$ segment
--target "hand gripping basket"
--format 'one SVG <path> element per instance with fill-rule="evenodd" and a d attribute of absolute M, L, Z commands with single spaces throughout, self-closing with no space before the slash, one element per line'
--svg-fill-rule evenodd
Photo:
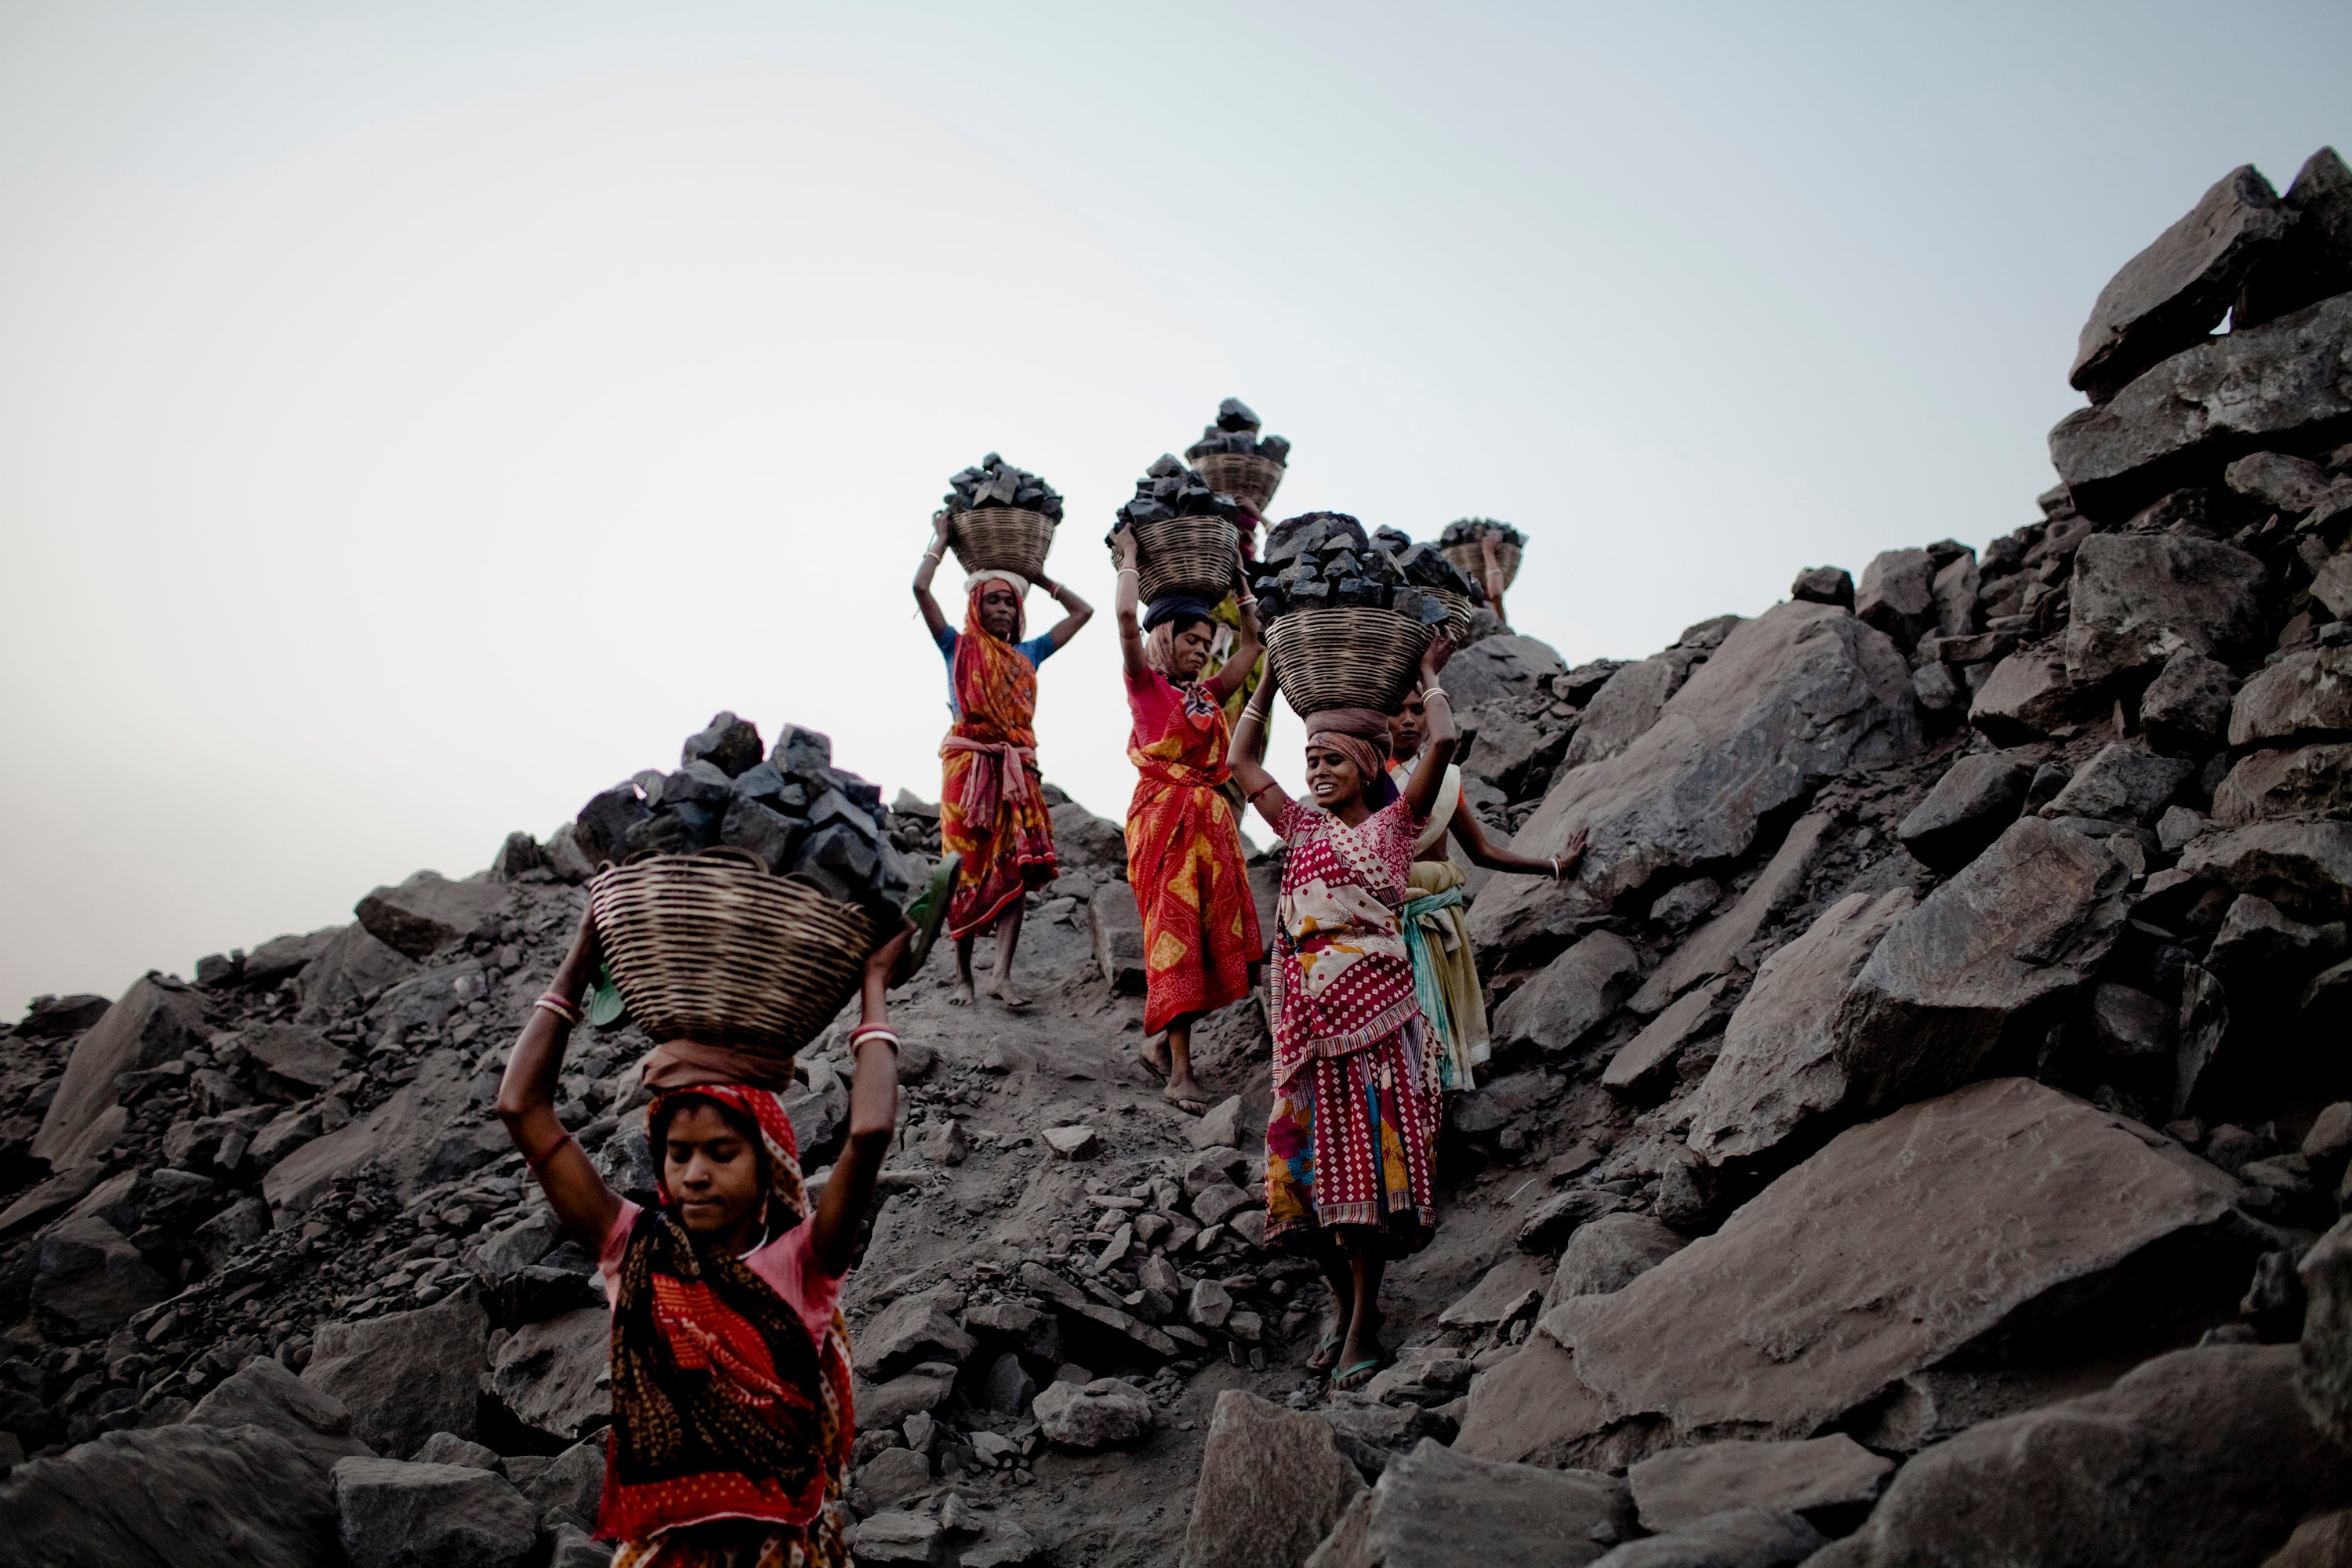
<path fill-rule="evenodd" d="M 1056 524 L 1038 511 L 992 506 L 950 514 L 949 544 L 967 574 L 991 570 L 1010 571 L 1034 584 L 1042 575 Z"/>
<path fill-rule="evenodd" d="M 682 1038 L 782 1057 L 792 1057 L 825 1027 L 859 988 L 864 963 L 882 935 L 866 911 L 833 900 L 804 883 L 774 876 L 739 851 L 715 850 L 691 855 L 651 855 L 601 871 L 589 885 L 590 908 L 607 963 L 632 1017 L 656 1042 Z"/>
<path fill-rule="evenodd" d="M 1467 596 L 1444 589 L 1426 589 L 1431 595 L 1447 606 L 1449 614 L 1440 629 L 1447 636 L 1457 650 L 1468 643 L 1475 606 Z"/>
<path fill-rule="evenodd" d="M 1442 552 L 1448 561 L 1475 583 L 1485 584 L 1485 566 L 1482 543 L 1473 540 L 1442 546 Z M 1497 541 L 1496 558 L 1503 573 L 1506 590 L 1515 581 L 1522 555 L 1522 546 L 1504 541 Z"/>
<path fill-rule="evenodd" d="M 1194 468 L 1215 491 L 1231 495 L 1247 504 L 1262 517 L 1285 474 L 1285 466 L 1270 458 L 1244 453 L 1210 453 L 1199 458 Z"/>
<path fill-rule="evenodd" d="M 1183 595 L 1215 605 L 1234 591 L 1237 556 L 1238 529 L 1222 517 L 1178 517 L 1134 525 L 1140 596 L 1145 605 L 1172 595 Z"/>
<path fill-rule="evenodd" d="M 1364 707 L 1394 713 L 1412 689 L 1422 658 L 1433 636 L 1433 629 L 1391 610 L 1359 607 L 1301 608 L 1275 618 L 1265 637 L 1269 664 L 1292 708 L 1303 717 L 1338 708 Z"/>

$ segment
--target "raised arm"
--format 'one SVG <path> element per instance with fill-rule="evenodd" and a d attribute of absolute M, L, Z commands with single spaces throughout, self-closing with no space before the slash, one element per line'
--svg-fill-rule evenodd
<path fill-rule="evenodd" d="M 1500 872 L 1562 877 L 1570 873 L 1580 860 L 1587 843 L 1586 829 L 1580 828 L 1570 835 L 1560 856 L 1538 859 L 1496 846 L 1487 837 L 1482 825 L 1465 802 L 1451 817 L 1451 833 L 1475 866 Z"/>
<path fill-rule="evenodd" d="M 933 516 L 935 533 L 931 546 L 925 553 L 913 580 L 912 590 L 928 628 L 935 640 L 950 629 L 931 591 L 931 583 L 947 549 L 950 533 L 950 516 L 943 509 Z"/>
<path fill-rule="evenodd" d="M 599 1254 L 622 1203 L 554 1112 L 554 1095 L 573 1020 L 550 1006 L 534 1005 L 515 1043 L 498 1093 L 496 1111 L 518 1148 L 524 1153 L 559 1221 L 592 1257 Z M 598 966 L 598 946 L 593 921 L 584 909 L 570 950 L 550 984 L 547 994 L 576 1011 Z"/>
<path fill-rule="evenodd" d="M 1223 703 L 1243 686 L 1259 657 L 1263 645 L 1256 612 L 1257 602 L 1239 572 L 1238 552 L 1236 555 L 1236 579 L 1238 583 L 1239 633 L 1236 644 L 1218 673 L 1206 683 L 1216 702 Z"/>
<path fill-rule="evenodd" d="M 1270 668 L 1235 724 L 1227 757 L 1233 774 L 1265 822 L 1278 833 L 1284 815 L 1290 803 L 1289 797 L 1266 772 L 1262 762 L 1267 719 L 1277 683 Z"/>
<path fill-rule="evenodd" d="M 1072 638 L 1091 618 L 1094 612 L 1092 606 L 1066 584 L 1040 576 L 1036 584 L 1047 593 L 1066 610 L 1066 617 L 1054 626 L 1049 633 L 1055 648 L 1066 647 Z"/>
<path fill-rule="evenodd" d="M 1458 738 L 1448 696 L 1438 684 L 1439 676 L 1453 649 L 1450 640 L 1440 633 L 1425 651 L 1421 663 L 1420 680 L 1425 701 L 1424 738 L 1420 757 L 1403 793 L 1414 816 L 1424 819 L 1431 815 Z"/>
<path fill-rule="evenodd" d="M 1143 635 L 1139 619 L 1139 573 L 1137 567 L 1137 542 L 1130 528 L 1123 522 L 1113 534 L 1113 544 L 1118 569 L 1115 604 L 1115 614 L 1118 628 L 1123 668 L 1129 681 L 1141 681 L 1148 670 L 1143 656 Z"/>
<path fill-rule="evenodd" d="M 810 1239 L 820 1264 L 831 1275 L 846 1272 L 854 1252 L 858 1227 L 877 1187 L 880 1168 L 897 1125 L 898 1104 L 895 1037 L 885 1035 L 861 1033 L 856 1036 L 856 1061 L 850 1096 L 849 1125 L 845 1146 L 819 1198 Z M 860 1030 L 887 1027 L 886 994 L 889 975 L 911 938 L 911 930 L 905 930 L 868 958 L 863 973 Z"/>

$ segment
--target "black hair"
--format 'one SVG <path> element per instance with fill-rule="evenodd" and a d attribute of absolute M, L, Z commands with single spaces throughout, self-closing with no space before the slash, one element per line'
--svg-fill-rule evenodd
<path fill-rule="evenodd" d="M 661 1100 L 649 1128 L 651 1152 L 657 1165 L 665 1162 L 667 1128 L 677 1112 L 691 1106 L 716 1110 L 729 1129 L 746 1141 L 759 1163 L 762 1189 L 771 1186 L 773 1174 L 765 1141 L 754 1119 L 736 1106 L 711 1096 L 694 1093 L 690 1090 L 669 1094 Z"/>

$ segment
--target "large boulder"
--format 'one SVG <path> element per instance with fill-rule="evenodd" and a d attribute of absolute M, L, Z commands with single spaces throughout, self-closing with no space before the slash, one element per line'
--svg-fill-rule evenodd
<path fill-rule="evenodd" d="M 1330 1424 L 1311 1413 L 1289 1411 L 1241 1390 L 1227 1389 L 1219 1394 L 1202 1455 L 1180 1558 L 1181 1568 L 1293 1568 L 1305 1562 L 1365 1487 L 1359 1472 L 1339 1451 Z"/>
<path fill-rule="evenodd" d="M 1716 1234 L 1697 1240 L 1614 1294 L 1573 1297 L 1542 1315 L 1539 1331 L 1569 1349 L 1590 1403 L 1553 1396 L 1562 1422 L 1545 1440 L 1568 1452 L 1614 1423 L 1669 1428 L 1677 1441 L 1806 1437 L 1879 1397 L 1909 1373 L 1962 1353 L 2020 1357 L 2118 1325 L 2147 1332 L 2233 1305 L 2255 1246 L 2231 1224 L 2238 1184 L 2142 1128 L 2028 1079 L 1987 1080 L 1847 1131 L 1736 1212 Z"/>
<path fill-rule="evenodd" d="M 2185 647 L 2169 657 L 2163 668 L 2140 695 L 2140 721 L 2149 735 L 2161 745 L 2180 750 L 2210 751 L 2225 734 L 2237 682 L 2229 666 Z"/>
<path fill-rule="evenodd" d="M 1800 1514 L 1757 1508 L 1727 1510 L 1690 1522 L 1664 1534 L 1646 1537 L 1621 1545 L 1596 1563 L 1594 1568 L 1792 1568 L 1813 1560 L 1827 1539 Z"/>
<path fill-rule="evenodd" d="M 2284 195 L 2284 205 L 2296 219 L 2283 241 L 2254 265 L 2231 316 L 2234 331 L 2258 326 L 2318 300 L 2352 289 L 2352 173 L 2333 147 L 2322 147 L 2307 160 Z"/>
<path fill-rule="evenodd" d="M 384 1458 L 355 1458 L 340 1461 L 332 1476 L 338 1534 L 350 1568 L 517 1568 L 538 1542 L 538 1512 L 508 1480 L 491 1471 L 456 1465 L 411 1463 Z"/>
<path fill-rule="evenodd" d="M 1116 1378 L 1099 1378 L 1083 1385 L 1056 1381 L 1037 1394 L 1031 1408 L 1044 1437 L 1062 1447 L 1082 1451 L 1133 1445 L 1149 1435 L 1156 1423 L 1150 1401 L 1130 1384 Z"/>
<path fill-rule="evenodd" d="M 1867 1450 L 1848 1435 L 1835 1434 L 1824 1437 L 1782 1442 L 1730 1441 L 1668 1450 L 1632 1466 L 1627 1476 L 1643 1527 L 1659 1532 L 1679 1529 L 1716 1513 L 1744 1508 L 1759 1508 L 1814 1516 L 1854 1510 L 1874 1500 L 1895 1468 L 1892 1461 Z"/>
<path fill-rule="evenodd" d="M 960 1363 L 971 1355 L 978 1342 L 958 1325 L 931 1293 L 917 1292 L 899 1297 L 865 1325 L 856 1339 L 854 1363 L 858 1375 L 879 1383 L 919 1363 L 936 1361 Z"/>
<path fill-rule="evenodd" d="M 2084 540 L 2074 559 L 2065 648 L 2068 674 L 2074 682 L 2090 687 L 2140 671 L 2155 672 L 2183 648 L 2226 661 L 2252 651 L 2264 629 L 2259 595 L 2268 577 L 2261 561 L 2227 544 L 2183 534 L 2098 534 Z"/>
<path fill-rule="evenodd" d="M 1840 1001 L 1888 931 L 1913 910 L 1913 899 L 1906 888 L 1875 894 L 1853 892 L 1822 912 L 1803 934 L 1768 958 L 1726 1028 L 1723 1047 L 1690 1103 L 1688 1146 L 1713 1165 L 1754 1158 L 1772 1150 L 1811 1120 L 1838 1109 L 1846 1100 L 1850 1080 L 1837 1058 L 1834 1024 Z"/>
<path fill-rule="evenodd" d="M 1688 1239 L 1646 1214 L 1615 1213 L 1601 1216 L 1577 1228 L 1562 1252 L 1541 1305 L 1546 1311 L 1572 1296 L 1612 1293 L 1621 1289 L 1688 1245 Z"/>
<path fill-rule="evenodd" d="M 188 1423 L 226 1429 L 248 1426 L 263 1427 L 286 1439 L 304 1454 L 323 1485 L 341 1458 L 372 1454 L 368 1446 L 352 1434 L 350 1414 L 338 1399 L 306 1383 L 271 1356 L 257 1356 L 210 1391 L 184 1418 Z"/>
<path fill-rule="evenodd" d="M 136 1247 L 100 1215 L 77 1213 L 56 1224 L 40 1237 L 35 1257 L 29 1304 L 49 1330 L 75 1339 L 105 1333 L 122 1326 L 135 1313 L 171 1296 L 173 1289 L 148 1265 Z"/>
<path fill-rule="evenodd" d="M 2300 1263 L 2299 1273 L 2306 1301 L 2297 1377 L 2298 1391 L 2312 1419 L 2337 1444 L 2352 1451 L 2352 1218 L 2341 1220 L 2311 1247 Z"/>
<path fill-rule="evenodd" d="M 2101 404 L 2144 370 L 2202 341 L 2222 320 L 2252 269 L 2287 233 L 2293 218 L 2269 184 L 2252 165 L 2242 165 L 2213 184 L 2193 208 L 2132 259 L 2104 287 L 2083 329 L 2068 382 Z"/>
<path fill-rule="evenodd" d="M 1689 987 L 1731 971 L 1742 952 L 1769 921 L 1779 918 L 1801 900 L 1807 880 L 1839 818 L 1834 811 L 1814 811 L 1798 819 L 1752 883 L 1727 908 L 1677 945 L 1643 984 L 1630 1005 L 1643 1016 L 1658 1013 Z"/>
<path fill-rule="evenodd" d="M 2279 820 L 2208 831 L 2189 842 L 2182 850 L 2177 868 L 2184 873 L 2219 882 L 2235 891 L 2263 898 L 2301 919 L 2325 921 L 2352 913 L 2352 825 L 2345 822 Z"/>
<path fill-rule="evenodd" d="M 1570 768 L 1619 754 L 1655 722 L 1665 704 L 1684 684 L 1696 660 L 1692 652 L 1673 650 L 1618 668 L 1606 681 L 1586 707 L 1564 758 Z"/>
<path fill-rule="evenodd" d="M 2325 438 L 2352 416 L 2352 294 L 2339 294 L 2260 327 L 2214 337 L 2164 360 L 2125 386 L 2104 406 L 2076 410 L 2054 426 L 2048 440 L 2053 462 L 2078 510 L 2090 518 L 2119 521 L 2204 470 L 2250 451 Z"/>
<path fill-rule="evenodd" d="M 355 922 L 334 932 L 324 949 L 295 977 L 294 987 L 299 1005 L 297 1022 L 315 1024 L 340 1020 L 351 1005 L 371 998 L 418 971 L 416 960 L 378 940 L 362 925 Z"/>
<path fill-rule="evenodd" d="M 1145 988 L 1145 964 L 1139 909 L 1131 884 L 1117 879 L 1095 887 L 1088 902 L 1088 924 L 1093 952 L 1099 972 L 1114 994 L 1141 994 Z"/>
<path fill-rule="evenodd" d="M 428 1051 L 416 1063 L 416 1078 L 371 1111 L 332 1132 L 299 1144 L 270 1168 L 262 1182 L 262 1196 L 280 1214 L 303 1212 L 320 1191 L 338 1181 L 380 1164 L 404 1194 L 417 1186 L 463 1174 L 495 1158 L 509 1147 L 502 1131 L 470 1101 L 474 1076 L 458 1051 L 443 1049 Z"/>
<path fill-rule="evenodd" d="M 489 929 L 509 896 L 507 888 L 488 881 L 452 881 L 430 870 L 415 873 L 396 887 L 378 887 L 360 900 L 354 910 L 360 924 L 381 942 L 409 957 L 420 961 Z"/>
<path fill-rule="evenodd" d="M 609 1365 L 610 1316 L 605 1306 L 583 1307 L 517 1329 L 499 1347 L 489 1370 L 487 1388 L 521 1425 L 557 1438 L 577 1440 L 609 1421 L 609 1396 L 602 1383 Z"/>
<path fill-rule="evenodd" d="M 1619 755 L 1564 773 L 1518 836 L 1514 847 L 1536 857 L 1558 853 L 1577 828 L 1587 829 L 1591 844 L 1574 879 L 1561 886 L 1538 879 L 1500 879 L 1482 893 L 1469 918 L 1481 949 L 1500 953 L 1538 939 L 1559 940 L 1663 875 L 1732 860 L 1747 853 L 1766 822 L 1831 776 L 1908 757 L 1921 743 L 1908 670 L 1899 651 L 1881 634 L 1831 605 L 1785 602 L 1738 626 L 1673 698 L 1654 723 Z"/>
<path fill-rule="evenodd" d="M 1048 814 L 1053 831 L 1056 860 L 1061 871 L 1084 870 L 1097 876 L 1126 874 L 1127 852 L 1124 836 L 1118 823 L 1096 816 L 1073 799 L 1050 805 Z"/>
<path fill-rule="evenodd" d="M 2352 737 L 2352 647 L 2326 647 L 2291 654 L 2251 678 L 2238 692 L 2231 706 L 2227 737 L 2232 748 Z"/>
<path fill-rule="evenodd" d="M 1447 1568 L 1474 1563 L 1485 1568 L 1580 1568 L 1600 1559 L 1610 1543 L 1634 1532 L 1633 1508 L 1624 1482 L 1588 1471 L 1545 1469 L 1470 1457 L 1424 1437 L 1412 1451 L 1388 1463 L 1375 1487 L 1357 1499 L 1330 1536 L 1307 1561 L 1310 1568 Z"/>
<path fill-rule="evenodd" d="M 1496 1045 L 1507 1047 L 1529 1045 L 1555 1053 L 1568 1050 L 1618 1008 L 1639 977 L 1639 958 L 1632 945 L 1612 932 L 1598 930 L 1582 938 L 1511 994 L 1494 1014 L 1490 1030 Z"/>
<path fill-rule="evenodd" d="M 382 1453 L 405 1457 L 436 1431 L 470 1438 L 476 1429 L 476 1400 L 486 1364 L 487 1315 L 478 1301 L 462 1291 L 429 1307 L 355 1322 L 331 1322 L 319 1326 L 302 1382 L 339 1401 L 350 1413 L 352 1433 Z"/>
<path fill-rule="evenodd" d="M 1469 706 L 1507 697 L 1523 697 L 1536 694 L 1551 677 L 1567 672 L 1565 663 L 1549 645 L 1532 637 L 1511 634 L 1486 637 L 1457 651 L 1447 664 L 1443 683 L 1457 703 Z"/>
<path fill-rule="evenodd" d="M 1915 548 L 1885 551 L 1876 554 L 1865 569 L 1858 587 L 1854 609 L 1855 616 L 1907 647 L 1937 625 L 1934 586 L 1937 566 L 1928 551 Z"/>
<path fill-rule="evenodd" d="M 1920 863 L 1947 873 L 1959 869 L 1994 841 L 2021 812 L 2033 769 L 2025 759 L 2002 751 L 1965 755 L 1955 762 L 1897 826 L 1896 837 Z"/>
<path fill-rule="evenodd" d="M 2211 820 L 2223 826 L 2239 826 L 2271 817 L 2307 814 L 2337 816 L 2352 816 L 2352 744 L 2325 744 L 2251 752 L 2236 763 L 2213 794 Z"/>
<path fill-rule="evenodd" d="M 2169 1568 L 2253 1568 L 2285 1540 L 2306 1511 L 2341 1505 L 2352 1482 L 2352 1459 L 2321 1437 L 2295 1400 L 2292 1346 L 2230 1346 L 2179 1351 L 2139 1365 L 2107 1391 L 1979 1425 L 1919 1454 L 1899 1473 L 1861 1531 L 1814 1562 L 1842 1568 L 1887 1568 L 1930 1562 L 1957 1568 L 2129 1568 L 2159 1563 Z"/>
<path fill-rule="evenodd" d="M 1993 742 L 2008 746 L 2041 737 L 2082 718 L 2095 705 L 2095 696 L 2071 680 L 2063 655 L 2053 645 L 2042 644 L 2014 651 L 1996 663 L 1969 707 L 1969 722 Z"/>
<path fill-rule="evenodd" d="M 274 1431 L 248 1424 L 229 1428 L 192 1423 L 110 1433 L 55 1456 L 19 1465 L 0 1482 L 0 1517 L 7 1533 L 0 1555 L 14 1568 L 343 1568 L 330 1495 L 302 1449 Z"/>
<path fill-rule="evenodd" d="M 93 1136 L 103 1116 L 117 1106 L 116 1079 L 120 1074 L 149 1068 L 182 1054 L 196 1041 L 203 1022 L 200 1005 L 193 991 L 160 975 L 151 974 L 136 982 L 76 1042 L 64 1074 L 32 1141 L 29 1152 L 59 1171 L 100 1154 L 113 1137 L 100 1143 Z"/>
<path fill-rule="evenodd" d="M 1990 848 L 1901 920 L 1876 946 L 1841 1003 L 1835 1022 L 1836 1058 L 1863 1110 L 1942 1092 L 1972 1077 L 1990 1058 L 2034 1037 L 2051 1006 L 2088 984 L 2129 915 L 2129 871 L 2106 847 L 2072 830 L 2035 817 L 2013 824 Z"/>
<path fill-rule="evenodd" d="M 2195 772 L 2195 764 L 2187 759 L 2155 755 L 2129 743 L 2115 742 L 2105 747 L 2071 777 L 2038 814 L 2050 819 L 2085 818 L 2131 825 L 2152 823 L 2162 807 Z"/>

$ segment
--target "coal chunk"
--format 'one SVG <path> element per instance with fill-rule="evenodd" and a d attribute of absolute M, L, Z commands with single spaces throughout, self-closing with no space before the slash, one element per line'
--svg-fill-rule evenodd
<path fill-rule="evenodd" d="M 1037 512 L 1058 522 L 1063 513 L 1063 497 L 1039 476 L 1007 463 L 998 453 L 989 453 L 977 466 L 961 470 L 950 478 L 949 492 L 942 498 L 946 511 L 953 513 L 992 507 L 1015 507 Z"/>
<path fill-rule="evenodd" d="M 720 710 L 702 731 L 688 739 L 682 749 L 681 765 L 708 761 L 732 779 L 761 761 L 764 751 L 756 727 L 728 710 Z"/>
<path fill-rule="evenodd" d="M 1523 547 L 1526 542 L 1524 534 L 1513 526 L 1490 518 L 1464 518 L 1450 523 L 1441 531 L 1438 543 L 1442 546 L 1475 542 L 1490 536 L 1502 542 Z"/>
<path fill-rule="evenodd" d="M 790 816 L 761 802 L 739 796 L 730 803 L 718 832 L 719 844 L 741 848 L 758 856 L 770 871 L 780 874 L 789 871 L 807 826 L 806 820 Z"/>

